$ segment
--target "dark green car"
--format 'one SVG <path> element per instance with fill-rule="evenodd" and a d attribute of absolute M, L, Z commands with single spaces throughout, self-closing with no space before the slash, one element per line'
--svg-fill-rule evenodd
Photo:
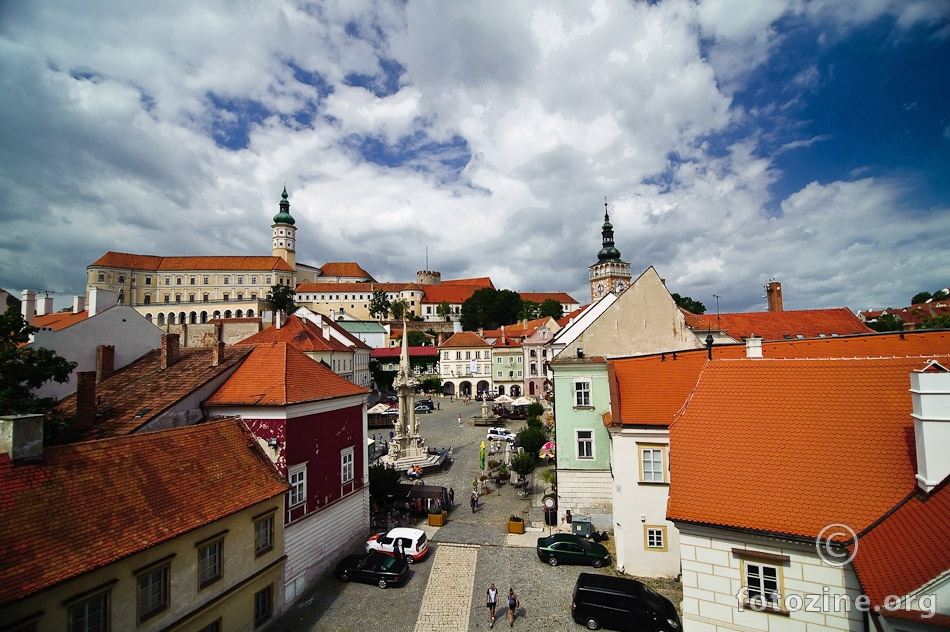
<path fill-rule="evenodd" d="M 597 568 L 610 564 L 611 558 L 606 548 L 602 545 L 573 534 L 555 534 L 545 537 L 539 538 L 537 542 L 537 554 L 540 560 L 554 566 L 560 563 L 590 565 Z"/>

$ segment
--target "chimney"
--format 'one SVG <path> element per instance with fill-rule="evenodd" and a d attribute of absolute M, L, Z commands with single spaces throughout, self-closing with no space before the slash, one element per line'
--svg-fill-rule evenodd
<path fill-rule="evenodd" d="M 36 306 L 36 315 L 43 315 L 52 314 L 54 310 L 53 297 L 49 296 L 44 296 L 37 301 Z"/>
<path fill-rule="evenodd" d="M 87 309 L 89 317 L 94 316 L 117 304 L 117 295 L 115 291 L 98 288 L 91 288 L 88 294 Z"/>
<path fill-rule="evenodd" d="M 484 338 L 484 329 L 481 327 L 479 327 L 478 330 L 478 335 L 480 338 Z"/>
<path fill-rule="evenodd" d="M 502 345 L 506 345 L 505 333 L 505 329 L 503 324 L 501 327 L 501 343 Z"/>
<path fill-rule="evenodd" d="M 99 383 L 111 376 L 114 372 L 115 349 L 114 345 L 101 345 L 97 347 L 96 383 Z"/>
<path fill-rule="evenodd" d="M 72 314 L 78 314 L 86 310 L 85 301 L 85 296 L 77 296 L 79 295 L 73 297 L 73 303 Z"/>
<path fill-rule="evenodd" d="M 746 341 L 746 358 L 762 358 L 762 339 L 751 334 Z"/>
<path fill-rule="evenodd" d="M 916 478 L 920 489 L 928 494 L 950 474 L 950 455 L 947 450 L 950 440 L 950 371 L 935 361 L 930 361 L 924 368 L 910 373 L 917 465 Z"/>
<path fill-rule="evenodd" d="M 30 415 L 16 415 L 0 417 L 0 453 L 6 453 L 13 462 L 34 460 L 41 459 L 43 454 L 43 428 L 44 414 L 32 414 Z"/>
<path fill-rule="evenodd" d="M 81 431 L 90 428 L 94 423 L 96 419 L 97 408 L 96 393 L 96 372 L 92 371 L 77 372 L 76 410 L 75 421 L 75 428 Z"/>
<path fill-rule="evenodd" d="M 33 325 L 36 308 L 36 292 L 33 290 L 23 290 L 21 294 L 21 314 L 28 325 Z"/>
<path fill-rule="evenodd" d="M 321 320 L 323 336 L 326 340 L 330 340 L 330 326 L 328 322 Z"/>
<path fill-rule="evenodd" d="M 160 369 L 165 370 L 177 362 L 179 354 L 179 334 L 163 334 L 160 358 Z"/>
<path fill-rule="evenodd" d="M 223 341 L 219 341 L 213 345 L 212 350 L 212 366 L 217 367 L 223 362 L 225 353 L 225 344 Z"/>
<path fill-rule="evenodd" d="M 769 312 L 784 312 L 783 305 L 781 283 L 771 280 L 766 286 L 766 293 Z"/>

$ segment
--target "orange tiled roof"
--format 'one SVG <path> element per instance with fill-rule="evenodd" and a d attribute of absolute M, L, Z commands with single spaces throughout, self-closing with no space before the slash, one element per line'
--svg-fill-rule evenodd
<path fill-rule="evenodd" d="M 494 289 L 494 285 L 489 277 L 479 277 L 475 278 L 462 279 L 448 280 L 443 280 L 441 284 L 443 286 L 447 285 L 451 286 L 455 285 L 472 286 L 480 289 L 483 288 L 490 288 Z M 437 287 L 435 286 L 426 286 L 429 287 Z"/>
<path fill-rule="evenodd" d="M 680 307 L 679 310 L 684 316 L 687 327 L 694 331 L 702 331 L 719 330 L 717 322 L 714 317 L 711 318 L 704 315 L 695 314 Z"/>
<path fill-rule="evenodd" d="M 375 279 L 356 262 L 328 262 L 319 268 L 322 270 L 322 276 L 333 277 L 365 278 L 375 282 Z"/>
<path fill-rule="evenodd" d="M 414 284 L 394 283 L 360 282 L 317 282 L 315 283 L 299 283 L 295 289 L 295 293 L 343 293 L 347 292 L 354 293 L 367 293 L 371 294 L 378 291 L 389 292 L 399 292 L 420 288 Z"/>
<path fill-rule="evenodd" d="M 733 339 L 742 340 L 753 335 L 768 340 L 781 340 L 790 337 L 802 336 L 806 338 L 815 338 L 821 336 L 848 335 L 874 332 L 847 308 L 801 310 L 793 311 L 737 313 L 722 314 L 717 317 L 722 330 L 727 332 Z M 707 317 L 711 325 L 718 320 Z"/>
<path fill-rule="evenodd" d="M 13 464 L 7 455 L 0 456 L 0 529 L 6 540 L 0 552 L 4 578 L 0 585 L 0 606 L 22 599 L 39 591 L 123 559 L 284 493 L 288 488 L 241 422 L 230 419 L 199 425 L 109 439 L 45 448 L 42 461 Z"/>
<path fill-rule="evenodd" d="M 950 479 L 947 479 L 927 497 L 915 494 L 904 504 L 868 533 L 860 537 L 854 567 L 872 607 L 883 606 L 885 598 L 890 595 L 907 595 L 945 573 L 950 566 Z"/>
<path fill-rule="evenodd" d="M 750 359 L 713 361 L 705 367 L 688 402 L 670 428 L 671 454 L 671 485 L 667 513 L 670 519 L 814 539 L 824 526 L 835 522 L 846 523 L 859 534 L 901 501 L 916 484 L 912 410 L 909 373 L 924 366 L 925 358 L 790 360 Z M 942 363 L 950 361 L 950 355 L 936 357 Z"/>
<path fill-rule="evenodd" d="M 575 319 L 581 315 L 589 306 L 589 304 L 582 306 L 570 313 L 565 315 L 560 319 L 557 320 L 557 322 L 562 328 L 567 326 Z"/>
<path fill-rule="evenodd" d="M 439 348 L 460 348 L 489 347 L 490 345 L 481 337 L 477 333 L 464 331 L 454 334 L 441 344 Z"/>
<path fill-rule="evenodd" d="M 661 354 L 611 360 L 612 369 L 615 373 L 616 402 L 615 421 L 627 425 L 651 425 L 668 426 L 686 401 L 706 363 L 708 351 L 701 349 L 677 352 Z M 936 353 L 950 353 L 950 331 L 917 331 L 802 340 L 762 342 L 763 357 L 773 359 L 890 357 L 913 357 Z M 746 353 L 745 343 L 713 346 L 714 360 L 745 358 Z"/>
<path fill-rule="evenodd" d="M 239 345 L 252 345 L 282 342 L 287 343 L 299 351 L 306 352 L 347 352 L 352 351 L 349 347 L 333 337 L 325 338 L 321 327 L 310 321 L 296 316 L 291 315 L 281 327 L 269 327 L 237 343 Z"/>
<path fill-rule="evenodd" d="M 330 399 L 341 397 L 366 394 L 369 390 L 359 386 L 340 376 L 324 365 L 308 357 L 285 342 L 275 342 L 254 347 L 247 359 L 205 403 L 209 406 L 227 405 L 282 406 L 298 403 Z"/>
<path fill-rule="evenodd" d="M 212 366 L 212 348 L 180 348 L 178 361 L 164 370 L 160 368 L 161 349 L 155 349 L 116 372 L 96 385 L 98 419 L 94 425 L 83 433 L 82 438 L 91 439 L 126 435 L 134 432 L 220 375 L 230 370 L 250 353 L 250 347 L 225 347 L 223 359 L 217 367 Z M 61 399 L 56 409 L 69 419 L 76 416 L 76 393 Z"/>
<path fill-rule="evenodd" d="M 34 317 L 33 325 L 37 327 L 49 328 L 58 331 L 66 328 L 87 319 L 89 311 L 85 310 L 78 313 L 66 312 L 60 312 Z"/>
<path fill-rule="evenodd" d="M 425 358 L 438 358 L 439 354 L 439 347 L 428 345 L 426 346 L 409 346 L 407 350 L 410 357 Z M 396 358 L 400 357 L 401 351 L 401 347 L 381 347 L 372 349 L 371 354 L 371 358 Z"/>
<path fill-rule="evenodd" d="M 277 256 L 183 256 L 163 257 L 113 252 L 109 251 L 87 267 L 107 267 L 140 270 L 152 270 L 160 272 L 212 270 L 235 271 L 274 271 L 293 272 L 294 270 L 285 260 Z"/>
<path fill-rule="evenodd" d="M 426 303 L 439 304 L 444 301 L 450 304 L 461 304 L 470 298 L 476 291 L 485 288 L 477 286 L 453 285 L 444 285 L 428 285 L 422 286 L 424 290 L 425 295 L 421 302 Z"/>
<path fill-rule="evenodd" d="M 578 303 L 575 299 L 565 292 L 519 292 L 519 296 L 523 300 L 531 301 L 537 303 L 542 303 L 546 300 L 552 299 L 560 303 Z"/>

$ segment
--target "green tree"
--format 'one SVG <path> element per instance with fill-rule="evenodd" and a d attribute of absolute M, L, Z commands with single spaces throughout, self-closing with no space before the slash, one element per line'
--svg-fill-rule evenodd
<path fill-rule="evenodd" d="M 522 300 L 521 308 L 518 315 L 519 320 L 533 320 L 539 318 L 540 314 L 540 304 L 530 300 Z"/>
<path fill-rule="evenodd" d="M 533 402 L 528 405 L 526 410 L 528 417 L 537 417 L 539 420 L 544 411 L 544 406 L 539 402 Z"/>
<path fill-rule="evenodd" d="M 289 314 L 296 310 L 295 297 L 295 293 L 294 288 L 289 285 L 276 284 L 272 286 L 265 297 L 264 301 L 276 311 L 282 312 L 286 314 Z"/>
<path fill-rule="evenodd" d="M 428 340 L 425 332 L 413 330 L 408 332 L 407 344 L 410 346 L 423 346 Z"/>
<path fill-rule="evenodd" d="M 547 441 L 547 437 L 542 427 L 538 426 L 528 425 L 517 435 L 518 443 L 526 452 L 530 452 L 536 459 L 540 450 Z"/>
<path fill-rule="evenodd" d="M 903 327 L 902 321 L 896 316 L 892 314 L 885 314 L 874 321 L 867 323 L 868 327 L 878 332 L 901 331 Z"/>
<path fill-rule="evenodd" d="M 517 454 L 511 459 L 510 469 L 523 477 L 527 476 L 529 474 L 535 469 L 537 458 L 536 454 L 525 451 L 525 452 Z"/>
<path fill-rule="evenodd" d="M 371 317 L 376 318 L 385 319 L 391 310 L 392 304 L 388 298 L 385 291 L 380 290 L 373 293 L 369 303 L 369 313 Z"/>
<path fill-rule="evenodd" d="M 950 329 L 950 315 L 937 315 L 925 319 L 918 325 L 918 329 Z"/>
<path fill-rule="evenodd" d="M 436 308 L 436 313 L 447 323 L 450 319 L 451 311 L 451 307 L 448 302 L 443 300 Z"/>
<path fill-rule="evenodd" d="M 919 304 L 924 303 L 933 297 L 933 296 L 930 292 L 924 291 L 923 292 L 919 292 L 912 297 L 911 301 L 911 305 Z"/>
<path fill-rule="evenodd" d="M 563 317 L 563 309 L 561 303 L 554 299 L 546 299 L 540 304 L 539 311 L 539 317 L 550 317 L 557 320 Z"/>
<path fill-rule="evenodd" d="M 17 346 L 29 342 L 29 336 L 38 330 L 25 321 L 17 308 L 10 306 L 0 317 L 0 414 L 16 414 L 43 413 L 51 409 L 56 403 L 52 398 L 38 398 L 32 392 L 48 381 L 65 383 L 76 366 L 76 362 L 71 362 L 59 356 L 51 349 Z"/>
<path fill-rule="evenodd" d="M 672 293 L 672 297 L 678 306 L 694 314 L 703 314 L 706 312 L 706 308 L 704 304 L 687 296 L 683 297 L 676 293 Z"/>
<path fill-rule="evenodd" d="M 462 304 L 460 319 L 463 329 L 471 331 L 481 328 L 490 329 L 495 329 L 503 325 L 507 325 L 517 322 L 521 308 L 522 300 L 518 294 L 510 290 L 495 290 L 491 288 L 482 288 L 475 291 L 470 298 Z"/>
<path fill-rule="evenodd" d="M 400 472 L 396 470 L 394 466 L 381 462 L 377 462 L 369 466 L 369 479 L 370 495 L 379 502 L 382 502 L 396 494 L 400 478 Z"/>
<path fill-rule="evenodd" d="M 411 315 L 409 312 L 409 303 L 404 299 L 397 299 L 392 301 L 390 309 L 394 320 L 401 320 L 405 316 L 408 320 Z"/>

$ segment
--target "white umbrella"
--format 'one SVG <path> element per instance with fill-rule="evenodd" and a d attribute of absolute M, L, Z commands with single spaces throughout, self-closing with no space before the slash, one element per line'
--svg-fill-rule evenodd
<path fill-rule="evenodd" d="M 369 409 L 368 409 L 367 413 L 372 414 L 380 414 L 386 412 L 389 408 L 389 404 L 381 402 L 375 405 Z"/>
<path fill-rule="evenodd" d="M 518 406 L 525 406 L 529 405 L 535 401 L 527 396 L 522 396 L 512 402 L 513 405 Z"/>
<path fill-rule="evenodd" d="M 496 397 L 494 401 L 496 403 L 511 403 L 513 400 L 509 397 L 506 395 L 501 395 L 497 397 Z"/>

